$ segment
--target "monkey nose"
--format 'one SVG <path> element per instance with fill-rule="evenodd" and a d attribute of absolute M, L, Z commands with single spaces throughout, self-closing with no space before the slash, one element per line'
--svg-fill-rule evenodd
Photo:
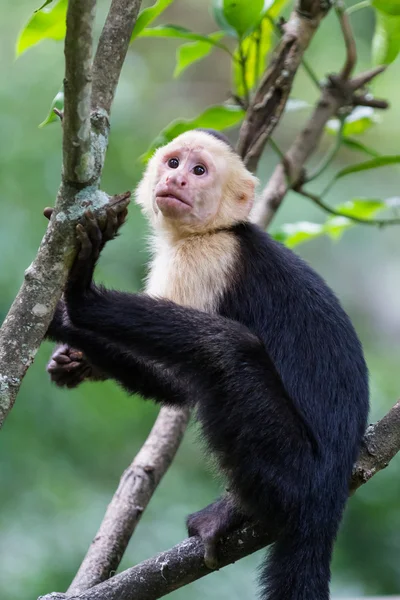
<path fill-rule="evenodd" d="M 175 174 L 167 177 L 167 183 L 170 182 L 173 184 L 177 185 L 179 187 L 185 187 L 187 184 L 187 180 L 185 176 L 183 175 Z"/>

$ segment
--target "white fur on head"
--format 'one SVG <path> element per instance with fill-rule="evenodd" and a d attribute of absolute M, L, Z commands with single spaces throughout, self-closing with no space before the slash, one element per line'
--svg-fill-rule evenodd
<path fill-rule="evenodd" d="M 163 147 L 158 148 L 150 160 L 135 193 L 136 201 L 156 228 L 167 229 L 171 227 L 162 214 L 154 209 L 154 190 L 159 178 L 158 169 L 163 160 L 164 155 L 183 146 L 190 148 L 205 148 L 212 156 L 220 175 L 219 190 L 209 191 L 217 196 L 212 199 L 220 204 L 216 215 L 211 222 L 207 223 L 201 229 L 197 226 L 191 231 L 198 233 L 232 225 L 238 222 L 247 220 L 254 201 L 256 186 L 259 180 L 246 169 L 240 157 L 223 141 L 204 131 L 192 130 L 180 135 Z"/>

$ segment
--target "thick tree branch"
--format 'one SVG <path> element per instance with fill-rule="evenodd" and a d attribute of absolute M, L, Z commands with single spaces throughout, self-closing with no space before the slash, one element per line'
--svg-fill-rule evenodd
<path fill-rule="evenodd" d="M 103 110 L 109 115 L 111 108 L 120 74 L 126 55 L 133 30 L 141 4 L 141 0 L 112 0 L 111 6 L 100 38 L 93 65 L 93 86 L 91 102 L 92 109 L 98 111 Z"/>
<path fill-rule="evenodd" d="M 155 600 L 212 572 L 204 564 L 203 558 L 204 550 L 199 538 L 189 538 L 165 552 L 159 554 L 78 595 L 54 594 L 42 597 L 42 600 L 61 600 L 66 598 L 74 600 Z M 358 461 L 355 466 L 349 488 L 352 493 L 374 475 L 385 467 L 400 449 L 400 400 L 383 419 L 368 427 Z M 220 567 L 228 565 L 274 542 L 278 532 L 273 526 L 266 532 L 265 527 L 249 525 L 229 536 L 220 543 L 219 551 Z"/>
<path fill-rule="evenodd" d="M 304 54 L 322 19 L 327 12 L 320 0 L 299 0 L 287 23 L 283 27 L 284 33 L 276 50 L 270 64 L 262 78 L 248 108 L 240 133 L 237 149 L 239 153 L 243 158 L 246 165 L 251 171 L 255 171 L 267 140 L 278 123 L 283 112 L 292 87 L 293 81 Z M 329 3 L 325 3 L 328 8 Z"/>
<path fill-rule="evenodd" d="M 91 62 L 92 58 L 93 28 L 95 14 L 96 0 L 69 0 L 67 14 L 67 28 L 65 42 L 64 112 L 63 123 L 63 177 L 65 182 L 76 183 L 85 183 L 93 177 L 93 157 L 90 146 L 90 101 L 92 82 Z"/>
<path fill-rule="evenodd" d="M 89 147 L 90 134 L 89 125 L 89 101 L 91 70 L 90 61 L 92 41 L 92 28 L 95 0 L 70 0 L 68 7 L 66 43 L 65 114 L 63 131 L 64 139 L 64 159 L 63 180 L 57 197 L 56 210 L 40 246 L 37 256 L 26 272 L 23 284 L 0 330 L 0 428 L 14 402 L 23 378 L 34 357 L 46 331 L 67 275 L 74 253 L 73 219 L 79 216 L 78 212 L 88 199 L 80 183 L 93 175 Z M 92 198 L 94 208 L 99 207 L 107 201 L 107 196 L 98 193 Z M 76 204 L 78 211 L 74 213 Z"/>
<path fill-rule="evenodd" d="M 98 189 L 107 146 L 109 130 L 108 114 L 104 114 L 103 107 L 109 111 L 130 36 L 140 4 L 140 0 L 114 0 L 112 5 L 93 68 L 93 98 L 99 98 L 98 109 L 90 113 L 92 32 L 95 0 L 68 0 L 67 29 L 65 47 L 65 108 L 63 120 L 63 174 L 54 212 L 34 262 L 26 271 L 24 281 L 0 330 L 0 428 L 12 407 L 24 376 L 33 359 L 44 336 L 65 283 L 69 267 L 74 257 L 75 249 L 74 226 L 88 206 L 98 214 L 109 200 L 107 195 Z M 112 82 L 106 95 L 107 103 L 102 102 L 101 90 L 105 90 L 104 77 L 110 76 Z M 117 23 L 121 28 L 121 37 L 115 28 Z M 119 18 L 115 13 L 121 10 Z"/>
<path fill-rule="evenodd" d="M 189 411 L 178 411 L 163 407 L 145 443 L 131 464 L 124 473 L 117 490 L 107 510 L 102 523 L 68 591 L 69 595 L 78 594 L 109 578 L 111 572 L 116 570 L 139 520 L 161 479 L 169 467 L 181 442 L 189 417 Z"/>
<path fill-rule="evenodd" d="M 400 451 L 400 399 L 381 420 L 374 424 L 368 427 L 364 436 L 363 445 L 357 462 L 354 468 L 350 489 L 353 492 L 378 472 L 387 467 L 392 458 Z"/>

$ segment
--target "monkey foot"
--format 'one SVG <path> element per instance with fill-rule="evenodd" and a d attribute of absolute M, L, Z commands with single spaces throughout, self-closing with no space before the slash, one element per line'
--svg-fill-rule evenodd
<path fill-rule="evenodd" d="M 225 496 L 219 500 L 199 511 L 188 516 L 187 521 L 187 527 L 189 536 L 199 536 L 203 542 L 204 548 L 204 562 L 208 568 L 214 570 L 219 568 L 217 548 L 218 543 L 221 538 L 241 525 L 244 520 L 244 515 L 236 508 L 235 504 L 229 496 Z"/>
<path fill-rule="evenodd" d="M 202 509 L 204 510 L 194 513 L 187 518 L 187 526 L 189 537 L 196 536 L 201 538 L 204 548 L 204 564 L 211 570 L 215 570 L 219 568 L 219 565 L 217 553 L 217 545 L 221 535 L 215 527 L 216 523 L 210 518 L 210 513 L 204 514 L 207 509 Z"/>

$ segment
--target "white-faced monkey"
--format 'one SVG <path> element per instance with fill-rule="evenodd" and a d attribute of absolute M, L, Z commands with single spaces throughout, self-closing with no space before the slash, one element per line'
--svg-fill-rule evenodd
<path fill-rule="evenodd" d="M 127 212 L 110 207 L 105 229 L 89 212 L 76 230 L 81 249 L 72 269 L 64 294 L 47 336 L 68 345 L 56 351 L 48 367 L 54 381 L 60 385 L 74 386 L 85 378 L 112 377 L 128 390 L 169 406 L 195 406 L 204 437 L 228 482 L 230 494 L 188 518 L 189 534 L 202 536 L 207 566 L 217 566 L 216 543 L 221 536 L 247 519 L 276 524 L 281 532 L 268 557 L 261 578 L 263 600 L 328 600 L 332 548 L 347 498 L 350 477 L 366 425 L 368 406 L 368 377 L 361 346 L 350 321 L 326 283 L 301 259 L 249 221 L 256 181 L 226 140 L 212 131 L 196 130 L 183 134 L 155 152 L 137 189 L 136 199 L 150 219 L 154 232 L 154 252 L 145 294 L 131 294 L 108 290 L 93 284 L 93 271 L 103 244 L 115 235 Z"/>

